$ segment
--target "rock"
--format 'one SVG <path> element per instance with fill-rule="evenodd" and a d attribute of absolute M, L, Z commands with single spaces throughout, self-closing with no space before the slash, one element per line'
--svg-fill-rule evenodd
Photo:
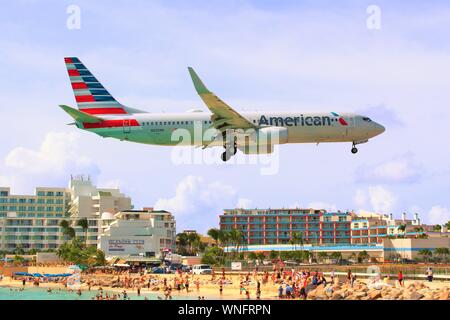
<path fill-rule="evenodd" d="M 416 291 L 405 291 L 403 295 L 404 299 L 407 300 L 420 300 L 424 295 Z"/>
<path fill-rule="evenodd" d="M 335 292 L 334 292 L 331 298 L 331 300 L 342 300 L 344 297 L 343 293 L 341 292 L 343 291 L 337 291 Z"/>
<path fill-rule="evenodd" d="M 382 297 L 381 292 L 382 291 L 376 290 L 375 291 L 369 292 L 368 295 L 369 299 L 372 300 L 376 300 Z"/>
<path fill-rule="evenodd" d="M 426 293 L 421 300 L 435 300 L 433 294 L 431 293 Z"/>
<path fill-rule="evenodd" d="M 358 300 L 366 296 L 366 293 L 364 292 L 354 292 L 352 296 L 356 298 L 354 299 L 358 299 Z"/>
<path fill-rule="evenodd" d="M 449 300 L 449 291 L 444 291 L 439 294 L 439 298 L 437 299 L 442 300 Z"/>

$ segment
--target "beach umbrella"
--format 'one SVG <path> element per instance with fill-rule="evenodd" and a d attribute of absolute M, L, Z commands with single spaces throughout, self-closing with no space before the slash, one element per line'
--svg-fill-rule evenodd
<path fill-rule="evenodd" d="M 33 275 L 32 273 L 32 276 L 37 277 L 42 277 L 42 274 L 38 273 L 34 273 Z"/>
<path fill-rule="evenodd" d="M 29 274 L 26 272 L 15 272 L 14 275 L 17 276 L 26 276 Z"/>

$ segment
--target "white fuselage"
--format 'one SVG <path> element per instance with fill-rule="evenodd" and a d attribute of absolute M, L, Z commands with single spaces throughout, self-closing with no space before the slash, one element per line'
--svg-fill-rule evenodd
<path fill-rule="evenodd" d="M 218 132 L 212 127 L 211 114 L 199 111 L 183 113 L 138 113 L 131 115 L 114 115 L 103 117 L 106 121 L 100 125 L 91 126 L 87 124 L 77 123 L 78 127 L 94 132 L 104 137 L 111 137 L 140 143 L 171 146 L 180 144 L 185 145 L 202 145 L 206 143 L 213 145 L 222 145 L 222 139 L 214 139 Z M 287 136 L 285 143 L 311 143 L 334 142 L 347 142 L 362 143 L 384 131 L 384 127 L 366 117 L 350 113 L 337 114 L 333 113 L 279 112 L 242 112 L 241 115 L 255 125 L 256 130 L 264 128 L 272 128 L 285 131 Z M 191 138 L 187 139 L 183 133 L 189 134 Z"/>

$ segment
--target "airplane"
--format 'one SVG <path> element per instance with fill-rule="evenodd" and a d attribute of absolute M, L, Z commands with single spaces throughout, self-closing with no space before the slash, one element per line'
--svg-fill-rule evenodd
<path fill-rule="evenodd" d="M 282 112 L 278 111 L 242 112 L 238 113 L 208 89 L 193 69 L 188 67 L 189 73 L 196 91 L 211 113 L 196 109 L 181 113 L 152 113 L 124 106 L 115 99 L 77 57 L 65 57 L 64 61 L 68 72 L 78 109 L 65 105 L 59 106 L 72 117 L 77 128 L 94 133 L 100 136 L 138 143 L 163 146 L 185 145 L 206 148 L 222 145 L 225 150 L 221 156 L 222 161 L 227 161 L 239 150 L 246 154 L 265 154 L 272 153 L 275 144 L 302 143 L 352 142 L 351 152 L 355 155 L 358 151 L 356 145 L 364 143 L 385 131 L 384 127 L 366 116 L 353 113 L 319 112 Z M 179 131 L 188 133 L 182 138 L 174 133 Z"/>

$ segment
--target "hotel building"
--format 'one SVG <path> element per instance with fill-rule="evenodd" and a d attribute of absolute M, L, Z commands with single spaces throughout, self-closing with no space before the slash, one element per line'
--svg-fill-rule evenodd
<path fill-rule="evenodd" d="M 175 250 L 176 238 L 176 225 L 174 216 L 169 212 L 161 210 L 153 210 L 153 208 L 145 208 L 142 210 L 127 210 L 116 213 L 113 220 L 105 215 L 105 219 L 109 221 L 100 237 L 98 248 L 105 252 L 105 256 L 115 256 L 122 257 L 143 255 L 141 256 L 152 257 L 159 256 L 163 250 L 172 252 Z"/>
<path fill-rule="evenodd" d="M 240 229 L 244 234 L 245 240 L 245 244 L 250 245 L 258 244 L 262 245 L 281 244 L 287 244 L 301 232 L 304 241 L 318 245 L 335 244 L 351 244 L 351 227 L 352 213 L 346 212 L 326 212 L 325 210 L 303 209 L 226 209 L 220 217 L 220 229 L 225 230 Z"/>
<path fill-rule="evenodd" d="M 12 195 L 10 188 L 0 187 L 0 250 L 12 251 L 19 248 L 25 251 L 33 249 L 40 251 L 47 250 L 54 250 L 68 240 L 60 226 L 61 221 L 67 220 L 76 232 L 76 237 L 84 242 L 87 235 L 87 245 L 97 246 L 98 238 L 102 231 L 102 223 L 101 214 L 106 213 L 113 215 L 119 211 L 132 209 L 131 199 L 123 194 L 117 189 L 104 189 L 96 188 L 89 179 L 79 176 L 71 178 L 68 188 L 36 188 L 35 195 Z M 86 234 L 82 228 L 76 225 L 78 220 L 87 218 L 89 227 Z"/>
<path fill-rule="evenodd" d="M 26 251 L 31 249 L 42 250 L 55 249 L 65 241 L 62 235 L 59 225 L 61 221 L 68 218 L 67 210 L 70 200 L 70 194 L 66 188 L 37 188 L 34 195 L 17 195 L 11 194 L 10 188 L 0 188 L 0 250 L 13 251 L 14 249 L 21 248 Z"/>

